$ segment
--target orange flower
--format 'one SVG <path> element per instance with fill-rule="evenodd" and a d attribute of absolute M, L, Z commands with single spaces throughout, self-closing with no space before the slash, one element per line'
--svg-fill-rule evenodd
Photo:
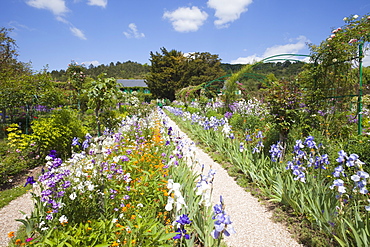
<path fill-rule="evenodd" d="M 119 246 L 119 245 L 115 240 L 111 246 Z"/>
<path fill-rule="evenodd" d="M 19 245 L 23 242 L 19 239 L 17 239 L 15 242 L 16 245 Z"/>
<path fill-rule="evenodd" d="M 10 238 L 14 237 L 14 231 L 12 231 L 8 233 L 8 237 Z"/>

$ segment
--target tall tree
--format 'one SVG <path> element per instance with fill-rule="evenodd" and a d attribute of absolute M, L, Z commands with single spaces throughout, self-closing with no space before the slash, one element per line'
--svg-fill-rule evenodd
<path fill-rule="evenodd" d="M 11 38 L 9 34 L 13 29 L 0 28 L 0 108 L 2 111 L 3 117 L 2 121 L 5 122 L 6 109 L 13 109 L 18 106 L 22 105 L 23 101 L 23 96 L 22 92 L 26 92 L 24 82 L 29 80 L 27 79 L 31 75 L 31 71 L 28 64 L 17 61 L 17 46 L 15 40 Z"/>
<path fill-rule="evenodd" d="M 174 50 L 169 51 L 165 48 L 161 48 L 161 53 L 156 52 L 156 53 L 151 52 L 151 67 L 149 75 L 147 75 L 145 79 L 149 89 L 154 97 L 159 98 L 165 98 L 171 100 L 171 101 L 175 99 L 175 94 L 176 90 L 180 89 L 189 85 L 187 84 L 181 86 L 183 74 L 182 68 L 185 61 L 185 58 L 182 52 Z"/>
<path fill-rule="evenodd" d="M 221 61 L 218 57 L 218 55 L 213 55 L 207 52 L 199 53 L 200 52 L 192 53 L 185 57 L 183 53 L 175 50 L 168 51 L 164 48 L 161 48 L 161 53 L 156 52 L 155 54 L 151 51 L 151 63 L 152 63 L 150 72 L 146 77 L 146 82 L 154 97 L 161 98 L 166 98 L 171 100 L 175 100 L 175 92 L 189 86 L 195 86 L 203 84 L 206 92 L 215 92 L 223 86 L 222 83 L 216 83 L 208 84 L 206 83 L 225 75 L 225 71 L 221 67 Z"/>
<path fill-rule="evenodd" d="M 79 65 L 73 61 L 72 61 L 67 70 L 66 71 L 67 74 L 69 79 L 69 83 L 74 91 L 73 92 L 74 100 L 77 105 L 78 110 L 82 109 L 81 108 L 81 91 L 83 87 L 85 80 L 86 75 L 85 77 L 86 68 L 83 66 Z"/>
<path fill-rule="evenodd" d="M 114 105 L 117 96 L 120 92 L 115 78 L 106 78 L 106 74 L 102 73 L 104 74 L 99 75 L 97 80 L 92 82 L 91 87 L 85 90 L 89 99 L 89 105 L 94 109 L 97 126 L 98 135 L 101 136 L 101 130 L 100 115 L 103 110 L 108 109 Z"/>
<path fill-rule="evenodd" d="M 206 92 L 209 92 L 208 96 L 215 93 L 223 87 L 222 81 L 219 81 L 211 83 L 207 83 L 225 75 L 226 73 L 221 67 L 221 59 L 219 59 L 218 55 L 213 55 L 208 52 L 204 52 L 200 53 L 196 52 L 188 55 L 185 63 L 184 64 L 184 74 L 182 78 L 182 84 L 187 84 L 187 82 L 192 86 L 199 85 L 205 83 L 204 86 Z"/>

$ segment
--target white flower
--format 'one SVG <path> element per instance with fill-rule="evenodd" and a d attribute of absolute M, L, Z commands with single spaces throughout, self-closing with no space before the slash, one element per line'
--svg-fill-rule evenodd
<path fill-rule="evenodd" d="M 336 61 L 337 63 L 337 59 L 335 57 L 332 61 L 335 63 Z"/>
<path fill-rule="evenodd" d="M 41 221 L 39 225 L 39 229 L 40 228 L 44 225 L 45 225 L 45 221 Z"/>
<path fill-rule="evenodd" d="M 359 16 L 358 15 L 354 15 L 353 18 L 353 19 L 357 19 Z"/>
<path fill-rule="evenodd" d="M 202 200 L 198 203 L 200 204 L 204 203 L 205 206 L 210 206 L 211 204 L 211 190 L 212 188 L 210 184 L 206 181 L 200 181 L 202 182 L 198 183 L 197 188 L 196 195 L 200 195 L 202 196 Z"/>
<path fill-rule="evenodd" d="M 93 191 L 95 187 L 92 183 L 91 181 L 85 181 L 85 186 L 87 186 L 87 188 L 89 191 Z"/>
<path fill-rule="evenodd" d="M 59 219 L 59 220 L 61 224 L 66 223 L 68 223 L 68 218 L 64 215 L 62 215 Z"/>
<path fill-rule="evenodd" d="M 118 219 L 117 218 L 113 218 L 112 221 L 112 223 L 117 223 L 118 221 Z"/>
<path fill-rule="evenodd" d="M 174 199 L 172 197 L 168 197 L 167 203 L 165 207 L 166 212 L 167 211 L 171 211 L 173 208 L 172 204 L 174 203 Z"/>
<path fill-rule="evenodd" d="M 178 183 L 174 183 L 172 179 L 169 179 L 168 182 L 167 187 L 169 190 L 168 194 L 169 194 L 168 200 L 166 205 L 165 208 L 167 211 L 171 211 L 173 208 L 173 203 L 176 203 L 176 210 L 179 211 L 182 207 L 183 204 L 186 207 L 185 201 L 180 191 L 181 185 Z M 174 198 L 171 197 L 171 192 L 175 193 L 174 194 Z"/>
<path fill-rule="evenodd" d="M 223 127 L 222 131 L 227 137 L 230 133 L 231 131 L 231 127 L 227 124 L 229 123 L 225 123 L 225 125 Z"/>
<path fill-rule="evenodd" d="M 74 200 L 77 196 L 75 192 L 71 193 L 73 194 L 70 194 L 69 198 L 72 200 Z"/>
<path fill-rule="evenodd" d="M 115 156 L 114 158 L 113 156 L 113 161 L 116 163 L 118 163 L 120 159 L 120 157 L 119 156 Z"/>
<path fill-rule="evenodd" d="M 85 169 L 90 170 L 94 168 L 94 164 L 91 162 L 89 162 L 85 167 Z"/>
<path fill-rule="evenodd" d="M 348 19 L 349 18 L 345 17 L 344 16 L 343 21 L 347 21 Z"/>

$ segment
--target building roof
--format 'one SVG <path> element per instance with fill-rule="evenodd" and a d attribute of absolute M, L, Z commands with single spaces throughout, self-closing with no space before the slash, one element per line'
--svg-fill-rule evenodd
<path fill-rule="evenodd" d="M 117 79 L 117 83 L 119 83 L 124 87 L 148 87 L 144 80 L 142 79 Z"/>

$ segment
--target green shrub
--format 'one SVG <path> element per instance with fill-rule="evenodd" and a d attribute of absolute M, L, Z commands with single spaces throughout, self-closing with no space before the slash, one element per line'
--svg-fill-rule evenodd
<path fill-rule="evenodd" d="M 71 147 L 72 139 L 75 137 L 83 138 L 87 132 L 86 128 L 83 126 L 82 122 L 78 117 L 77 111 L 69 109 L 54 110 L 49 117 L 44 117 L 40 118 L 33 122 L 31 127 L 33 132 L 30 136 L 30 143 L 36 147 L 36 153 L 43 158 L 48 154 L 50 150 L 58 150 L 59 155 L 62 157 L 68 157 L 71 153 Z"/>
<path fill-rule="evenodd" d="M 12 177 L 13 176 L 23 171 L 27 168 L 27 160 L 26 158 L 21 151 L 17 149 L 18 150 L 9 149 L 11 150 L 8 150 L 5 156 L 0 156 L 0 185 L 7 183 Z"/>
<path fill-rule="evenodd" d="M 200 109 L 192 107 L 187 107 L 187 111 L 191 114 L 200 112 Z"/>
<path fill-rule="evenodd" d="M 370 140 L 369 136 L 365 135 L 356 135 L 352 136 L 348 141 L 348 142 L 344 144 L 344 148 L 348 154 L 350 154 L 354 153 L 358 155 L 359 155 L 359 159 L 367 164 L 367 165 L 364 166 L 364 169 L 368 172 L 370 172 L 369 166 L 370 162 Z"/>
<path fill-rule="evenodd" d="M 220 119 L 224 117 L 222 114 L 217 113 L 217 111 L 213 110 L 209 110 L 208 112 L 207 110 L 206 117 L 211 118 L 209 117 L 213 117 L 211 116 L 218 118 L 216 119 Z"/>

